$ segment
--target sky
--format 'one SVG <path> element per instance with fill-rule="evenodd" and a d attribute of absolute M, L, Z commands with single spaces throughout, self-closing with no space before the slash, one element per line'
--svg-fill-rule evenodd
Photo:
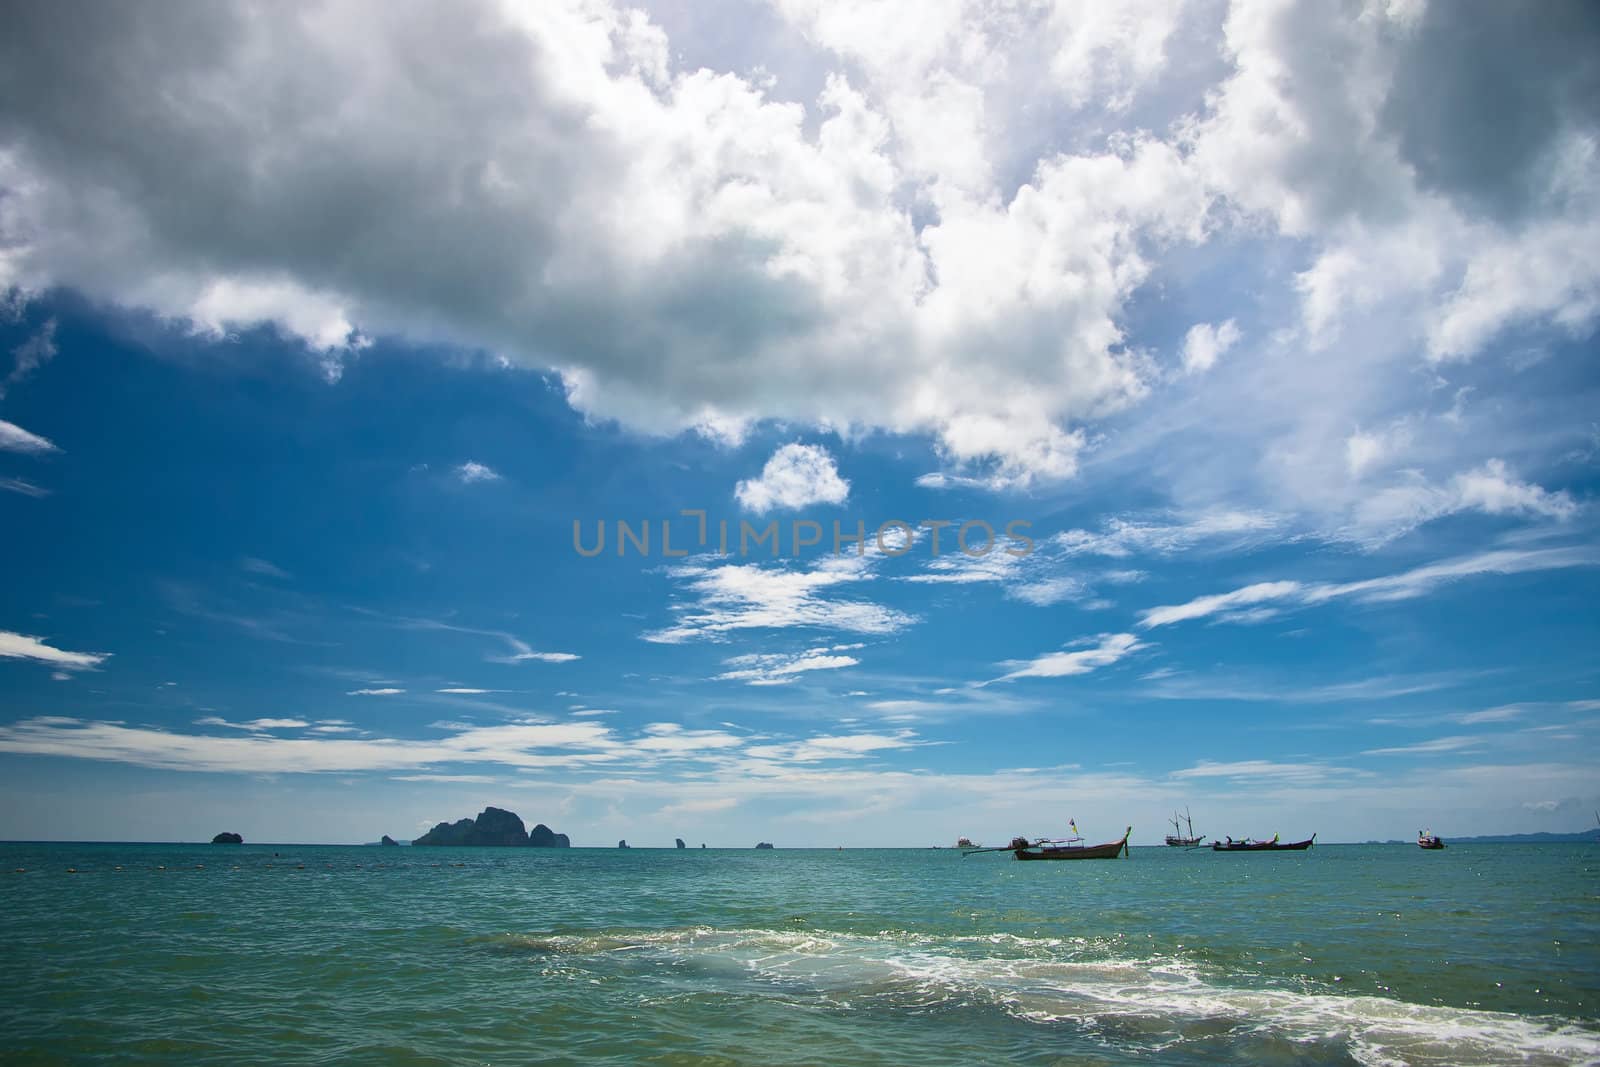
<path fill-rule="evenodd" d="M 375 841 L 502 806 L 590 845 L 922 846 L 1065 833 L 1154 844 L 1184 806 L 1201 834 L 1337 841 L 1585 829 L 1600 806 L 1600 370 L 1600 11 L 1586 3 L 928 2 L 555 0 L 536 4 L 324 3 L 10 7 L 0 62 L 0 838 L 118 840 Z"/>

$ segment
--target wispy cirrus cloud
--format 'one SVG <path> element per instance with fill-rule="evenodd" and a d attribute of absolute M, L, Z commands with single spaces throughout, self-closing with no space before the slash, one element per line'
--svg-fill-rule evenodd
<path fill-rule="evenodd" d="M 405 688 L 387 687 L 379 687 L 375 688 L 360 688 L 349 691 L 345 695 L 356 696 L 389 696 L 400 695 L 406 692 Z"/>
<path fill-rule="evenodd" d="M 57 324 L 55 318 L 49 318 L 34 333 L 12 350 L 13 364 L 12 370 L 0 383 L 0 399 L 4 398 L 9 388 L 26 380 L 32 373 L 55 357 L 58 353 L 55 337 Z"/>
<path fill-rule="evenodd" d="M 673 644 L 699 639 L 717 640 L 740 630 L 803 628 L 828 629 L 855 634 L 892 634 L 917 621 L 911 614 L 871 601 L 838 597 L 844 589 L 872 579 L 871 557 L 827 557 L 810 566 L 740 564 L 696 560 L 667 571 L 694 598 L 675 607 L 678 617 L 672 626 L 643 635 L 650 642 Z"/>
<path fill-rule="evenodd" d="M 247 556 L 240 559 L 240 568 L 245 572 L 281 580 L 288 580 L 293 576 L 268 560 Z"/>
<path fill-rule="evenodd" d="M 0 658 L 21 659 L 42 663 L 64 670 L 89 670 L 97 667 L 109 657 L 111 653 L 88 653 L 69 651 L 56 648 L 47 643 L 45 639 L 7 631 L 0 631 Z"/>
<path fill-rule="evenodd" d="M 724 665 L 730 669 L 715 676 L 715 680 L 742 681 L 747 685 L 769 686 L 790 684 L 803 674 L 816 671 L 835 670 L 858 665 L 860 660 L 844 652 L 860 648 L 859 644 L 844 646 L 825 646 L 794 653 L 756 653 L 733 657 L 724 661 Z"/>
<path fill-rule="evenodd" d="M 1119 559 L 1140 555 L 1171 555 L 1202 546 L 1212 549 L 1236 550 L 1256 545 L 1283 535 L 1286 521 L 1280 516 L 1258 511 L 1218 510 L 1161 519 L 1112 518 L 1098 531 L 1075 528 L 1056 535 L 1050 540 L 1065 555 L 1096 555 Z"/>
<path fill-rule="evenodd" d="M 1083 675 L 1116 663 L 1146 646 L 1130 633 L 1105 633 L 1078 643 L 1083 646 L 1042 655 L 1026 661 L 1012 661 L 1006 664 L 1016 668 L 994 681 L 1010 681 L 1023 678 L 1056 678 Z"/>
<path fill-rule="evenodd" d="M 1182 604 L 1157 607 L 1141 612 L 1139 625 L 1147 629 L 1221 615 L 1239 608 L 1265 604 L 1278 604 L 1288 607 L 1314 606 L 1345 597 L 1378 602 L 1403 600 L 1423 596 L 1442 584 L 1468 577 L 1495 574 L 1510 574 L 1599 565 L 1600 553 L 1583 546 L 1542 549 L 1504 549 L 1460 557 L 1382 577 L 1342 583 L 1305 583 L 1291 580 L 1257 583 L 1226 593 L 1203 596 Z"/>
<path fill-rule="evenodd" d="M 252 720 L 236 722 L 227 720 L 217 716 L 208 716 L 195 720 L 196 725 L 211 726 L 246 731 L 290 730 L 312 727 L 312 722 L 296 718 L 259 718 Z M 341 720 L 332 725 L 344 725 Z"/>
<path fill-rule="evenodd" d="M 1483 736 L 1454 735 L 1408 745 L 1375 748 L 1364 750 L 1362 754 L 1369 756 L 1404 755 L 1432 755 L 1456 752 L 1467 749 L 1482 748 L 1489 740 Z"/>
<path fill-rule="evenodd" d="M 1333 764 L 1317 762 L 1295 762 L 1264 760 L 1249 760 L 1225 762 L 1202 760 L 1193 766 L 1172 772 L 1171 777 L 1180 780 L 1211 779 L 1226 779 L 1244 783 L 1254 783 L 1265 779 L 1302 785 L 1318 784 L 1355 776 L 1367 776 L 1371 773 Z"/>
<path fill-rule="evenodd" d="M 198 720 L 196 725 L 223 728 L 244 736 L 194 733 L 67 717 L 40 716 L 0 727 L 0 751 L 109 761 L 170 770 L 222 773 L 318 773 L 375 771 L 411 771 L 430 774 L 450 773 L 453 765 L 497 765 L 514 769 L 581 768 L 624 763 L 634 772 L 698 762 L 724 767 L 746 764 L 766 775 L 786 764 L 811 764 L 833 760 L 857 760 L 926 743 L 908 729 L 890 733 L 824 734 L 777 741 L 758 734 L 737 734 L 721 729 L 692 729 L 673 722 L 654 722 L 630 733 L 591 721 L 553 722 L 522 720 L 487 726 L 446 722 L 433 725 L 446 733 L 440 738 L 350 737 L 318 729 L 326 724 L 342 731 L 341 721 L 314 724 L 306 719 L 276 718 L 234 722 L 211 716 Z"/>
<path fill-rule="evenodd" d="M 7 451 L 38 455 L 59 452 L 59 448 L 51 441 L 24 429 L 6 420 L 0 419 L 0 451 Z"/>
<path fill-rule="evenodd" d="M 505 652 L 484 654 L 485 662 L 512 664 L 526 662 L 565 663 L 581 659 L 576 653 L 537 650 L 516 635 L 503 631 L 465 626 L 424 618 L 378 616 L 395 626 L 408 630 L 459 633 L 491 638 L 501 642 L 507 647 Z M 373 616 L 378 613 L 362 612 Z"/>
<path fill-rule="evenodd" d="M 41 498 L 51 495 L 51 490 L 39 486 L 21 478 L 9 477 L 0 478 L 0 491 L 12 492 L 35 498 Z"/>

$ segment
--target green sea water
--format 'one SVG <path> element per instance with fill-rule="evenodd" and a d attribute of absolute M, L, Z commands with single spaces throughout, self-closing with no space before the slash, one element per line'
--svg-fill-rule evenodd
<path fill-rule="evenodd" d="M 1459 845 L 1431 854 L 1409 846 L 1319 846 L 1306 853 L 1228 855 L 1142 847 L 1116 862 L 1034 863 L 947 850 L 531 850 L 284 846 L 0 844 L 0 1059 L 8 1063 L 97 1062 L 210 1063 L 1101 1064 L 1561 1064 L 1600 1063 L 1600 845 Z"/>

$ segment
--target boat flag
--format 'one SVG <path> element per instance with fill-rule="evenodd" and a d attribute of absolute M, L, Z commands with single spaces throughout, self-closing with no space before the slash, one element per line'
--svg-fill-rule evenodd
<path fill-rule="evenodd" d="M 1073 835 L 1077 836 L 1079 832 L 1074 818 L 1069 818 L 1069 827 Z"/>

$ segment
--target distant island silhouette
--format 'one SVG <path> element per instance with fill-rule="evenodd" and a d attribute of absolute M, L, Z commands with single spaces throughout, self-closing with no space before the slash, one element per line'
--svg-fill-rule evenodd
<path fill-rule="evenodd" d="M 213 837 L 211 844 L 243 844 L 243 839 L 240 834 L 231 832 L 222 832 Z"/>
<path fill-rule="evenodd" d="M 425 834 L 411 841 L 413 846 L 557 847 L 570 848 L 570 840 L 566 834 L 556 833 L 543 823 L 535 825 L 532 831 L 526 831 L 520 817 L 512 812 L 490 806 L 474 819 L 461 819 L 454 823 L 441 822 Z"/>

